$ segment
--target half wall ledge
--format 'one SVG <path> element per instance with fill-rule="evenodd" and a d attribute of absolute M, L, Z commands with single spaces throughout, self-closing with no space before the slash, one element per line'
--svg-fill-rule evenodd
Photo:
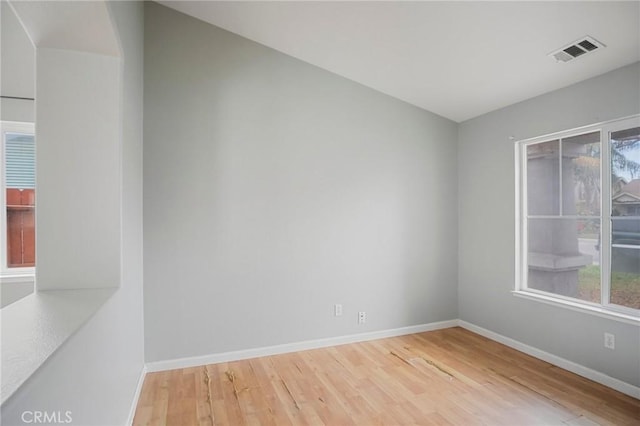
<path fill-rule="evenodd" d="M 118 288 L 106 289 L 58 290 L 38 291 L 0 310 L 1 334 L 1 371 L 1 396 L 3 405 L 52 354 L 90 319 L 111 296 L 116 292 Z"/>

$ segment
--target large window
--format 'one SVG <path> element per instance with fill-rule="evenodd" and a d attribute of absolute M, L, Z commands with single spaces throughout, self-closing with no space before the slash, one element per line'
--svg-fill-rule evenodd
<path fill-rule="evenodd" d="M 637 319 L 640 313 L 640 116 L 518 142 L 516 146 L 516 168 L 518 172 L 518 248 L 516 288 L 518 292 L 574 307 L 580 307 L 624 318 Z"/>
<path fill-rule="evenodd" d="M 0 156 L 2 166 L 0 200 L 2 207 L 0 215 L 0 233 L 2 236 L 0 277 L 33 275 L 35 263 L 35 147 L 34 126 L 30 123 L 1 122 L 2 148 Z"/>

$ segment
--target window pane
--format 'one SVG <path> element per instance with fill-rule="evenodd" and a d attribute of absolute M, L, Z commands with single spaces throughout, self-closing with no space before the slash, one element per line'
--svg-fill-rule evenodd
<path fill-rule="evenodd" d="M 610 299 L 611 303 L 631 308 L 640 309 L 640 249 L 613 247 L 612 250 L 611 275 L 611 290 Z"/>
<path fill-rule="evenodd" d="M 553 219 L 528 219 L 528 278 L 527 287 L 587 301 L 600 303 L 600 247 L 599 243 L 600 221 L 596 219 L 551 218 Z"/>
<path fill-rule="evenodd" d="M 611 154 L 612 176 L 612 187 L 611 191 L 612 199 L 612 216 L 640 216 L 640 128 L 633 128 L 611 133 Z"/>
<path fill-rule="evenodd" d="M 6 261 L 9 268 L 18 267 L 35 267 L 35 139 L 33 135 L 16 133 L 5 133 L 5 171 L 6 193 L 7 257 Z"/>
<path fill-rule="evenodd" d="M 611 133 L 611 164 L 612 168 L 611 213 L 612 217 L 611 224 L 611 282 L 610 299 L 611 303 L 640 310 L 640 135 L 640 128 L 636 127 Z"/>
<path fill-rule="evenodd" d="M 527 195 L 528 215 L 556 215 L 560 214 L 559 203 L 559 140 L 551 141 L 527 146 Z"/>
<path fill-rule="evenodd" d="M 6 187 L 20 189 L 35 189 L 35 140 L 34 135 L 14 133 L 6 133 L 5 139 L 6 161 Z"/>
<path fill-rule="evenodd" d="M 563 162 L 562 166 L 563 180 L 562 194 L 563 210 L 563 215 L 599 216 L 600 210 L 600 131 L 562 139 L 562 152 Z"/>

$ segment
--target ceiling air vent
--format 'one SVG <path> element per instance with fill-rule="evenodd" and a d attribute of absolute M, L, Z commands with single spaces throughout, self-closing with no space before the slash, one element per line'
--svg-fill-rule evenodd
<path fill-rule="evenodd" d="M 586 36 L 556 51 L 555 51 L 548 55 L 552 57 L 558 62 L 568 62 L 578 57 L 604 47 L 606 46 L 589 36 Z"/>

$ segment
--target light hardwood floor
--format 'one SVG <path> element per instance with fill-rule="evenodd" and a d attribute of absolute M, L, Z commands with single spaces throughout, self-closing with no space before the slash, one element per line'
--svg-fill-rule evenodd
<path fill-rule="evenodd" d="M 640 425 L 640 401 L 460 328 L 443 330 L 321 349 L 147 374 L 138 404 L 134 425 L 338 425 L 476 425 Z"/>

